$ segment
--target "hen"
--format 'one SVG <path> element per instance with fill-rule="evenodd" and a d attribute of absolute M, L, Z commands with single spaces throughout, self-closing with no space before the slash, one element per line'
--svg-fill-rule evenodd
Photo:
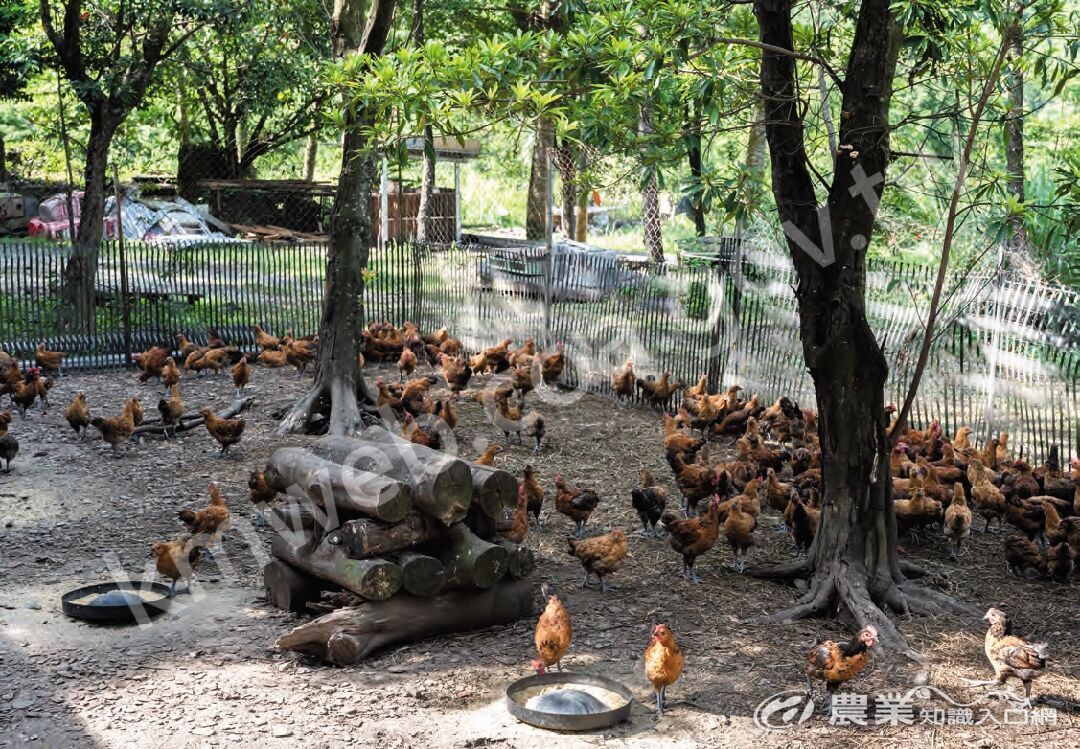
<path fill-rule="evenodd" d="M 197 511 L 183 510 L 178 513 L 179 518 L 191 535 L 191 543 L 200 548 L 209 548 L 216 545 L 222 533 L 231 527 L 231 516 L 227 506 L 222 498 L 217 484 L 212 482 L 209 486 L 210 499 L 207 506 Z"/>
<path fill-rule="evenodd" d="M 1046 562 L 1042 557 L 1038 548 L 1031 540 L 1020 534 L 1013 534 L 1005 539 L 1005 557 L 1008 571 L 1025 577 L 1028 570 L 1032 570 L 1039 575 L 1046 573 Z"/>
<path fill-rule="evenodd" d="M 694 568 L 696 559 L 710 550 L 718 540 L 720 528 L 719 509 L 720 499 L 714 496 L 711 500 L 706 514 L 683 519 L 664 519 L 663 524 L 669 532 L 669 542 L 672 548 L 681 555 L 684 563 L 683 576 L 694 582 L 701 582 Z"/>
<path fill-rule="evenodd" d="M 1004 685 L 1010 677 L 1018 679 L 1023 683 L 1026 698 L 1030 700 L 1032 681 L 1044 674 L 1048 658 L 1046 645 L 1042 643 L 1031 644 L 1011 633 L 1011 626 L 1005 614 L 996 608 L 990 608 L 983 617 L 989 624 L 984 643 L 984 651 L 995 673 L 995 680 L 981 683 Z"/>
<path fill-rule="evenodd" d="M 523 473 L 520 488 L 524 493 L 526 497 L 527 507 L 528 512 L 534 517 L 538 527 L 542 530 L 543 528 L 540 518 L 540 514 L 542 509 L 545 497 L 544 491 L 538 480 L 533 466 L 526 464 L 523 469 Z"/>
<path fill-rule="evenodd" d="M 746 562 L 745 556 L 751 546 L 755 545 L 754 533 L 757 526 L 756 517 L 744 509 L 743 498 L 736 498 L 731 504 L 723 525 L 724 534 L 735 555 L 739 573 L 745 572 Z"/>
<path fill-rule="evenodd" d="M 133 401 L 129 399 L 125 404 L 123 415 L 107 419 L 100 417 L 94 417 L 91 421 L 91 425 L 98 429 L 101 434 L 102 440 L 111 445 L 114 457 L 119 457 L 119 446 L 127 442 L 131 437 L 134 431 Z"/>
<path fill-rule="evenodd" d="M 225 419 L 217 417 L 210 408 L 203 408 L 200 413 L 204 418 L 207 431 L 217 441 L 221 447 L 219 455 L 227 458 L 231 446 L 239 443 L 245 427 L 245 421 L 240 418 Z"/>
<path fill-rule="evenodd" d="M 572 641 L 573 632 L 570 616 L 551 586 L 546 583 L 541 588 L 542 595 L 546 601 L 546 606 L 537 624 L 534 637 L 534 642 L 538 657 L 530 665 L 537 674 L 543 674 L 554 665 L 561 671 L 561 661 Z"/>
<path fill-rule="evenodd" d="M 503 452 L 504 448 L 499 443 L 491 442 L 483 452 L 473 462 L 478 465 L 489 466 L 494 465 L 496 455 Z"/>
<path fill-rule="evenodd" d="M 189 537 L 185 536 L 173 541 L 152 544 L 151 555 L 155 560 L 157 572 L 171 580 L 170 597 L 174 595 L 177 581 L 183 579 L 186 583 L 186 590 L 190 593 L 190 581 L 195 575 L 195 565 L 200 557 L 200 549 L 192 543 Z"/>
<path fill-rule="evenodd" d="M 169 356 L 166 361 L 161 371 L 160 379 L 161 385 L 165 388 L 170 388 L 174 385 L 178 384 L 181 378 L 181 372 L 173 357 Z"/>
<path fill-rule="evenodd" d="M 557 382 L 564 370 L 566 361 L 563 344 L 561 341 L 556 343 L 556 352 L 546 357 L 541 358 L 540 363 L 541 374 L 543 383 L 550 386 Z"/>
<path fill-rule="evenodd" d="M 636 386 L 654 408 L 665 410 L 669 407 L 674 394 L 682 388 L 682 383 L 672 382 L 668 372 L 663 372 L 659 379 L 636 379 Z"/>
<path fill-rule="evenodd" d="M 954 486 L 954 495 L 952 501 L 945 512 L 943 533 L 947 540 L 949 558 L 954 561 L 958 559 L 963 541 L 970 536 L 972 521 L 972 514 L 970 509 L 967 505 L 966 495 L 962 484 L 958 482 Z"/>
<path fill-rule="evenodd" d="M 35 353 L 35 362 L 38 367 L 49 373 L 62 373 L 62 362 L 67 353 L 58 351 L 50 351 L 45 348 L 44 342 L 38 344 Z"/>
<path fill-rule="evenodd" d="M 577 531 L 575 536 L 579 538 L 584 536 L 587 521 L 599 503 L 599 496 L 592 490 L 579 488 L 565 482 L 561 474 L 555 476 L 555 484 L 556 490 L 554 500 L 556 510 L 576 523 Z"/>
<path fill-rule="evenodd" d="M 807 670 L 807 693 L 813 694 L 813 680 L 824 680 L 828 693 L 833 694 L 845 683 L 852 679 L 865 668 L 869 661 L 869 651 L 877 644 L 877 631 L 875 627 L 868 625 L 861 630 L 855 639 L 839 643 L 828 640 L 817 642 L 809 652 Z"/>
<path fill-rule="evenodd" d="M 612 370 L 612 382 L 613 392 L 618 402 L 623 402 L 632 399 L 634 394 L 635 380 L 635 376 L 633 368 L 633 360 L 628 358 L 622 367 Z"/>
<path fill-rule="evenodd" d="M 85 437 L 86 431 L 90 424 L 90 415 L 85 393 L 81 391 L 79 391 L 64 411 L 64 417 L 81 440 Z"/>
<path fill-rule="evenodd" d="M 164 367 L 171 354 L 170 348 L 165 347 L 156 347 L 134 355 L 133 360 L 141 372 L 138 380 L 144 383 L 153 378 L 161 379 Z"/>
<path fill-rule="evenodd" d="M 10 469 L 11 462 L 16 456 L 19 450 L 19 444 L 15 437 L 9 434 L 8 429 L 11 419 L 11 415 L 10 411 L 0 412 L 0 460 L 3 460 L 5 464 L 5 473 L 10 473 Z"/>
<path fill-rule="evenodd" d="M 247 354 L 240 357 L 240 359 L 233 367 L 231 371 L 231 376 L 238 396 L 242 395 L 251 378 L 251 367 L 250 367 Z"/>
<path fill-rule="evenodd" d="M 585 576 L 582 584 L 583 588 L 589 586 L 591 575 L 595 574 L 599 578 L 601 591 L 606 593 L 607 589 L 604 577 L 618 571 L 622 566 L 628 551 L 627 538 L 623 529 L 617 528 L 605 535 L 583 539 L 568 538 L 569 553 L 579 559 L 585 571 Z"/>
<path fill-rule="evenodd" d="M 641 533 L 653 537 L 658 537 L 656 526 L 665 510 L 667 493 L 665 488 L 657 484 L 649 470 L 642 468 L 640 474 L 642 487 L 631 490 L 631 503 L 643 525 Z"/>
<path fill-rule="evenodd" d="M 1055 545 L 1051 545 L 1047 551 L 1047 574 L 1054 580 L 1060 583 L 1067 583 L 1073 574 L 1075 562 L 1075 554 L 1067 542 L 1063 541 Z"/>
<path fill-rule="evenodd" d="M 165 437 L 169 438 L 169 429 L 172 428 L 172 437 L 176 436 L 177 429 L 180 425 L 185 408 L 180 396 L 178 386 L 174 384 L 171 388 L 170 397 L 159 400 L 157 407 L 162 419 L 163 429 Z"/>
<path fill-rule="evenodd" d="M 252 325 L 251 329 L 254 334 L 254 340 L 256 345 L 264 351 L 271 350 L 277 350 L 280 346 L 280 339 L 266 332 L 258 325 Z"/>
<path fill-rule="evenodd" d="M 658 624 L 654 629 L 652 638 L 644 654 L 645 673 L 655 690 L 657 713 L 663 716 L 666 700 L 666 688 L 677 681 L 684 669 L 684 656 L 669 628 L 663 624 Z"/>
<path fill-rule="evenodd" d="M 509 530 L 501 531 L 501 535 L 505 538 L 516 544 L 520 544 L 524 542 L 530 524 L 527 505 L 527 498 L 524 491 L 524 487 L 519 484 L 518 494 L 515 508 L 512 515 Z"/>

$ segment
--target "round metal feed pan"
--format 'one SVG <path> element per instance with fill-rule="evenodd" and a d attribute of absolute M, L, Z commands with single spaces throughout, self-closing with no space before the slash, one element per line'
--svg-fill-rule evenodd
<path fill-rule="evenodd" d="M 629 719 L 633 697 L 632 692 L 623 684 L 603 676 L 586 673 L 564 672 L 549 672 L 523 678 L 511 683 L 506 689 L 506 702 L 509 712 L 520 721 L 541 728 L 560 731 L 586 731 L 604 728 Z M 554 684 L 571 689 L 577 686 L 588 686 L 601 688 L 622 697 L 625 701 L 621 706 L 606 711 L 579 715 L 559 714 L 532 710 L 515 698 L 527 689 Z"/>
<path fill-rule="evenodd" d="M 65 614 L 71 617 L 91 622 L 107 624 L 126 624 L 149 619 L 162 613 L 168 609 L 171 603 L 169 586 L 161 583 L 145 581 L 111 581 L 82 587 L 64 594 L 61 599 L 62 607 Z M 137 594 L 142 602 L 120 602 L 108 605 L 96 604 L 90 596 L 101 596 L 116 592 L 121 593 L 126 592 Z"/>

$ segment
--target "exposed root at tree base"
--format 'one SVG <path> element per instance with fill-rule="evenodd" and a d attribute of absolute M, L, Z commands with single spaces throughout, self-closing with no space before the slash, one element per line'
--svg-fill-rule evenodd
<path fill-rule="evenodd" d="M 352 436 L 365 426 L 365 417 L 371 420 L 377 420 L 374 404 L 366 398 L 366 388 L 356 386 L 345 377 L 334 377 L 327 383 L 316 382 L 315 386 L 297 402 L 282 420 L 277 429 L 278 434 L 323 432 L 343 436 Z"/>
<path fill-rule="evenodd" d="M 944 594 L 903 579 L 895 579 L 889 575 L 872 575 L 866 570 L 844 563 L 833 563 L 815 571 L 808 560 L 778 567 L 752 569 L 748 573 L 761 579 L 787 580 L 804 577 L 810 577 L 810 588 L 791 607 L 753 621 L 762 624 L 789 624 L 802 619 L 834 614 L 855 632 L 871 624 L 878 630 L 878 638 L 883 647 L 895 650 L 920 663 L 925 661 L 924 657 L 912 650 L 885 610 L 904 616 L 916 615 L 935 616 L 950 614 L 978 616 L 973 608 Z"/>

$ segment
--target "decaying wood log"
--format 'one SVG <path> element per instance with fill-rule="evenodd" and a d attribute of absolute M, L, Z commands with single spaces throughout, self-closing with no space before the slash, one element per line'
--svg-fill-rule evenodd
<path fill-rule="evenodd" d="M 413 512 L 397 523 L 389 524 L 367 519 L 358 519 L 343 521 L 334 533 L 340 535 L 340 544 L 349 556 L 356 559 L 363 559 L 406 549 L 436 536 L 438 529 L 432 522 L 418 512 Z"/>
<path fill-rule="evenodd" d="M 404 551 L 388 557 L 402 569 L 402 587 L 405 592 L 422 597 L 428 597 L 438 594 L 446 584 L 446 569 L 440 560 L 434 557 L 411 551 Z"/>
<path fill-rule="evenodd" d="M 324 508 L 356 512 L 388 522 L 395 522 L 404 518 L 412 507 L 412 489 L 406 484 L 394 479 L 331 462 L 298 447 L 279 448 L 274 452 L 264 472 L 267 483 L 281 493 L 295 486 L 312 500 Z"/>
<path fill-rule="evenodd" d="M 518 488 L 517 480 L 507 471 L 488 466 L 468 464 L 472 475 L 473 497 L 473 503 L 479 505 L 488 516 L 497 520 L 502 518 L 504 509 L 515 507 Z"/>
<path fill-rule="evenodd" d="M 508 551 L 508 574 L 512 577 L 520 579 L 528 577 L 535 569 L 536 561 L 534 553 L 528 546 L 516 544 L 506 538 L 494 542 Z"/>
<path fill-rule="evenodd" d="M 448 526 L 460 521 L 465 515 L 472 501 L 473 483 L 468 464 L 445 453 L 408 442 L 379 427 L 368 427 L 356 438 L 326 436 L 318 440 L 312 448 L 316 454 L 333 462 L 396 479 L 412 487 L 414 506 Z"/>
<path fill-rule="evenodd" d="M 332 582 L 369 600 L 381 600 L 390 597 L 401 588 L 401 569 L 395 564 L 380 558 L 358 560 L 349 558 L 342 547 L 331 543 L 329 534 L 314 544 L 314 534 L 307 533 L 304 543 L 293 543 L 293 536 L 276 535 L 272 540 L 271 551 L 274 556 L 321 579 Z"/>
<path fill-rule="evenodd" d="M 271 525 L 278 533 L 310 531 L 314 531 L 316 537 L 321 537 L 325 532 L 337 528 L 340 522 L 335 513 L 331 515 L 306 498 L 294 498 L 272 507 L 270 521 Z"/>
<path fill-rule="evenodd" d="M 215 411 L 216 416 L 220 418 L 235 418 L 250 406 L 255 400 L 254 394 L 235 399 L 228 408 L 220 412 Z M 202 426 L 205 421 L 204 417 L 196 413 L 183 415 L 180 422 L 175 428 L 169 427 L 169 433 L 187 431 Z M 133 435 L 150 434 L 164 434 L 165 428 L 159 417 L 158 419 L 148 419 L 133 431 Z"/>
<path fill-rule="evenodd" d="M 338 665 L 355 664 L 380 648 L 452 632 L 474 630 L 511 622 L 534 614 L 534 588 L 527 581 L 505 580 L 486 590 L 449 590 L 428 598 L 402 594 L 386 601 L 368 602 L 356 607 L 343 608 L 295 628 L 282 636 L 274 644 L 274 648 L 303 652 Z"/>
<path fill-rule="evenodd" d="M 485 541 L 470 531 L 465 524 L 459 523 L 447 529 L 445 542 L 441 543 L 442 549 L 440 556 L 446 568 L 448 583 L 461 586 L 473 586 L 484 589 L 489 588 L 505 576 L 507 571 L 508 553 L 505 548 Z"/>
<path fill-rule="evenodd" d="M 263 568 L 263 578 L 267 601 L 278 608 L 297 613 L 304 612 L 308 602 L 318 600 L 322 587 L 317 579 L 279 559 L 272 559 Z"/>

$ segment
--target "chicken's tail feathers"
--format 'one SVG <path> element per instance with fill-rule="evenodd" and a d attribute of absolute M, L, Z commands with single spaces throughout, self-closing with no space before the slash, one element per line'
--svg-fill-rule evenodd
<path fill-rule="evenodd" d="M 576 546 L 577 540 L 571 536 L 567 536 L 568 548 L 568 553 L 572 556 L 576 556 Z"/>
<path fill-rule="evenodd" d="M 183 510 L 178 513 L 178 518 L 187 526 L 191 526 L 195 524 L 196 520 L 196 516 L 194 512 L 190 510 Z"/>

